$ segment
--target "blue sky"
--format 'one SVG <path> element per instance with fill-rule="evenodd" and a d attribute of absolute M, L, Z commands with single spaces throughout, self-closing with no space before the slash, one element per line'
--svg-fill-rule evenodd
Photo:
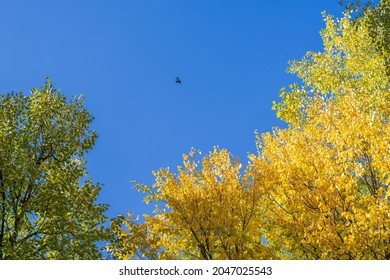
<path fill-rule="evenodd" d="M 98 202 L 111 204 L 107 215 L 113 217 L 128 210 L 141 214 L 147 210 L 141 201 L 142 195 L 132 188 L 131 179 L 146 184 L 154 183 L 151 171 L 163 167 L 175 168 L 181 161 L 181 156 L 195 146 L 205 154 L 216 146 L 227 149 L 246 163 L 246 154 L 256 152 L 254 131 L 267 132 L 274 126 L 283 126 L 271 109 L 272 101 L 278 99 L 279 88 L 298 80 L 285 72 L 289 60 L 301 58 L 306 51 L 318 51 L 322 49 L 319 31 L 323 26 L 321 11 L 340 16 L 342 9 L 335 0 L 270 1 L 256 0 L 239 1 L 179 0 L 36 1 L 0 0 L 0 93 L 4 94 L 11 91 L 29 93 L 30 88 L 42 85 L 46 76 L 50 77 L 54 86 L 67 96 L 83 93 L 86 97 L 85 106 L 95 119 L 91 126 L 99 136 L 95 146 L 87 155 L 89 176 L 104 185 Z M 175 76 L 181 77 L 182 84 L 175 84 Z"/>

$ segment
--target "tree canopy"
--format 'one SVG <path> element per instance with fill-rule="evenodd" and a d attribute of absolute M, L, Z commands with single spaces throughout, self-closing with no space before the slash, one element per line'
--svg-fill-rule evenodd
<path fill-rule="evenodd" d="M 102 224 L 107 220 L 103 213 L 108 205 L 96 204 L 95 201 L 101 187 L 87 178 L 84 155 L 94 144 L 97 134 L 88 128 L 93 118 L 83 107 L 83 96 L 74 96 L 70 102 L 53 87 L 51 82 L 48 78 L 42 87 L 31 89 L 31 95 L 26 96 L 21 93 L 11 93 L 0 96 L 0 207 L 0 259 L 95 259 L 101 256 L 96 242 L 107 238 L 107 233 Z"/>
<path fill-rule="evenodd" d="M 273 105 L 278 117 L 288 124 L 287 128 L 257 135 L 257 154 L 249 155 L 249 163 L 243 167 L 227 150 L 214 150 L 197 163 L 193 154 L 183 156 L 183 166 L 179 166 L 177 174 L 165 169 L 155 172 L 155 183 L 150 187 L 137 184 L 138 188 L 145 193 L 146 202 L 153 202 L 156 206 L 155 214 L 138 219 L 131 214 L 127 217 L 120 216 L 112 221 L 111 227 L 117 238 L 108 249 L 118 259 L 144 258 L 163 259 L 390 259 L 390 125 L 389 121 L 390 107 L 388 30 L 389 2 L 385 0 L 373 7 L 367 7 L 361 15 L 352 19 L 348 11 L 340 19 L 324 14 L 325 27 L 321 32 L 323 52 L 308 52 L 300 61 L 292 61 L 288 70 L 299 78 L 301 82 L 290 85 L 288 90 L 282 89 L 280 94 L 281 100 Z"/>
<path fill-rule="evenodd" d="M 338 102 L 330 101 L 321 101 L 308 112 L 308 120 L 302 128 L 277 130 L 273 133 L 263 134 L 259 143 L 259 154 L 252 157 L 253 175 L 257 186 L 264 195 L 263 206 L 267 209 L 263 214 L 268 217 L 265 237 L 271 247 L 286 257 L 297 259 L 390 259 L 390 202 L 389 175 L 390 171 L 389 158 L 390 129 L 388 118 L 374 111 L 370 112 L 359 101 L 359 93 L 351 92 Z"/>
<path fill-rule="evenodd" d="M 112 228 L 118 236 L 116 243 L 109 248 L 114 256 L 121 259 L 143 258 L 152 259 L 246 259 L 267 258 L 272 256 L 266 247 L 262 239 L 263 229 L 261 225 L 260 193 L 253 184 L 252 180 L 236 159 L 226 150 L 215 149 L 198 162 L 194 149 L 189 155 L 183 155 L 183 165 L 178 167 L 179 171 L 177 176 L 166 168 L 154 173 L 156 180 L 155 184 L 150 187 L 138 184 L 137 188 L 146 193 L 145 202 L 154 202 L 156 208 L 154 216 L 144 215 L 142 224 L 138 222 L 138 218 L 130 213 L 128 217 L 120 216 L 112 222 Z"/>
<path fill-rule="evenodd" d="M 390 94 L 388 68 L 388 48 L 383 48 L 389 30 L 381 29 L 384 25 L 373 20 L 373 14 L 384 13 L 377 7 L 388 6 L 388 1 L 382 1 L 379 6 L 365 10 L 362 16 L 352 20 L 347 12 L 343 18 L 337 20 L 325 15 L 326 28 L 320 32 L 324 43 L 324 51 L 318 53 L 308 52 L 302 60 L 291 62 L 289 70 L 301 79 L 302 85 L 292 84 L 289 91 L 281 90 L 281 103 L 274 103 L 278 116 L 289 124 L 289 128 L 263 134 L 258 142 L 259 154 L 253 157 L 253 164 L 257 174 L 256 180 L 267 192 L 265 203 L 270 215 L 275 218 L 269 220 L 266 237 L 270 245 L 294 258 L 313 259 L 390 259 L 390 224 L 389 157 L 390 153 L 389 138 L 389 110 Z"/>

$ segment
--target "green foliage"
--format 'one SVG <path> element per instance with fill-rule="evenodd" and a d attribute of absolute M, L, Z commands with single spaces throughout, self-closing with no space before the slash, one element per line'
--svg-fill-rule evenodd
<path fill-rule="evenodd" d="M 390 0 L 381 0 L 378 5 L 370 9 L 367 9 L 363 15 L 366 17 L 367 22 L 369 29 L 370 35 L 374 42 L 379 52 L 381 53 L 385 60 L 385 64 L 387 69 L 387 76 L 390 77 Z"/>
<path fill-rule="evenodd" d="M 90 130 L 89 126 L 93 118 L 83 107 L 83 98 L 74 96 L 72 101 L 68 103 L 58 90 L 52 88 L 52 84 L 48 78 L 43 87 L 31 89 L 31 96 L 25 96 L 21 93 L 11 93 L 0 97 L 0 224 L 0 259 L 95 259 L 100 257 L 100 253 L 95 243 L 108 237 L 106 231 L 101 224 L 107 220 L 103 213 L 108 206 L 94 203 L 101 187 L 93 184 L 91 179 L 82 179 L 87 175 L 84 156 L 86 152 L 92 148 L 96 138 L 95 132 Z"/>

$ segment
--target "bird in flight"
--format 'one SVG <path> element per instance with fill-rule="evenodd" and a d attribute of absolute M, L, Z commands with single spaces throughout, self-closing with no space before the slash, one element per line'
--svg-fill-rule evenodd
<path fill-rule="evenodd" d="M 181 81 L 179 77 L 176 77 L 176 82 L 177 84 L 181 84 Z"/>

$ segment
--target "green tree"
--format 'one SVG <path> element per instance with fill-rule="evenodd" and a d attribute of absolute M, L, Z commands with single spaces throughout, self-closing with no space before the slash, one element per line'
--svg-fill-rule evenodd
<path fill-rule="evenodd" d="M 84 155 L 93 146 L 96 136 L 95 132 L 90 130 L 89 126 L 93 118 L 83 107 L 83 98 L 74 96 L 71 102 L 67 102 L 66 98 L 53 88 L 48 77 L 43 87 L 31 89 L 31 96 L 25 96 L 21 93 L 11 93 L 0 96 L 0 245 L 0 259 L 95 259 L 101 256 L 96 242 L 107 239 L 107 232 L 102 225 L 106 220 L 104 213 L 108 205 L 94 204 L 101 187 L 87 178 Z"/>

